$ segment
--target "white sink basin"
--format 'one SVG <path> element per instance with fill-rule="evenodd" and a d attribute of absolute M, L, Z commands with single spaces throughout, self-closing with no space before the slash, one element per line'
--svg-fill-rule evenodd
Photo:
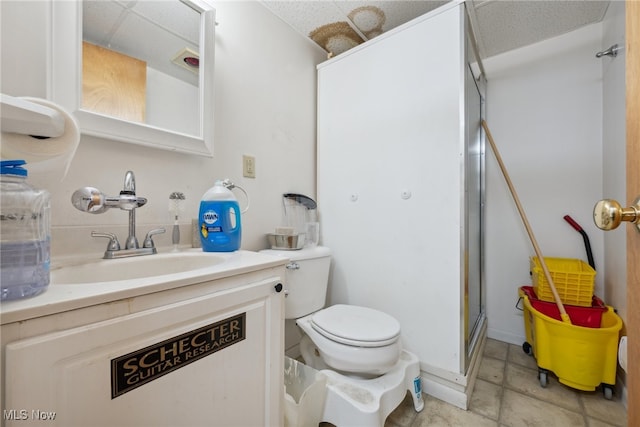
<path fill-rule="evenodd" d="M 287 258 L 243 250 L 231 252 L 205 252 L 197 248 L 184 248 L 177 252 L 169 252 L 169 247 L 157 254 L 110 260 L 91 258 L 93 254 L 61 256 L 52 259 L 50 285 L 46 291 L 36 297 L 3 302 L 0 311 L 0 324 L 6 324 L 43 316 L 125 300 L 155 293 L 174 290 L 184 297 L 202 295 L 190 285 L 201 284 L 207 288 L 207 292 L 215 292 L 262 280 L 273 280 L 275 276 L 284 277 Z M 235 280 L 243 275 L 242 281 Z"/>
<path fill-rule="evenodd" d="M 152 277 L 171 274 L 191 272 L 195 270 L 212 267 L 225 261 L 225 257 L 217 253 L 197 252 L 179 252 L 131 257 L 127 258 L 93 261 L 75 265 L 67 265 L 56 268 L 52 268 L 50 277 L 52 286 L 59 284 L 82 284 L 117 281 Z"/>

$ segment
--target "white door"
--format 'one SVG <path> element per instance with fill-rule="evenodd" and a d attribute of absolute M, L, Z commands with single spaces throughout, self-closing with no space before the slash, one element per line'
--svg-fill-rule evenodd
<path fill-rule="evenodd" d="M 626 119 L 627 133 L 626 137 L 627 157 L 627 178 L 626 182 L 627 192 L 627 203 L 632 203 L 640 194 L 640 120 L 640 41 L 640 2 L 634 1 L 626 1 L 626 98 L 627 106 Z M 627 308 L 628 306 L 626 331 L 628 338 L 628 358 L 629 362 L 627 375 L 628 409 L 628 426 L 640 426 L 640 364 L 638 360 L 640 353 L 640 290 L 640 234 L 634 225 L 627 225 Z"/>

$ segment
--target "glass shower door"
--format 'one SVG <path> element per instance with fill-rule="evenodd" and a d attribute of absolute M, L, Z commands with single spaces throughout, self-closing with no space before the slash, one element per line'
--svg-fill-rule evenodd
<path fill-rule="evenodd" d="M 466 245 L 466 267 L 464 289 L 464 315 L 464 336 L 466 352 L 465 371 L 468 367 L 470 358 L 473 353 L 484 318 L 483 249 L 484 166 L 484 140 L 481 123 L 483 116 L 483 100 L 471 68 L 467 67 L 465 86 L 466 90 L 465 104 L 466 114 L 466 141 L 465 145 L 466 157 L 465 173 L 466 231 L 465 235 Z"/>

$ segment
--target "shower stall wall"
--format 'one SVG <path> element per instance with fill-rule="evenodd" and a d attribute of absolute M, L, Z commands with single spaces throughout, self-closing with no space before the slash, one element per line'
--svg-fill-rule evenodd
<path fill-rule="evenodd" d="M 473 62 L 468 35 L 468 22 L 463 3 L 444 6 L 320 65 L 318 72 L 318 204 L 321 226 L 321 243 L 332 250 L 333 255 L 328 304 L 345 303 L 375 308 L 389 313 L 401 322 L 403 347 L 419 356 L 425 392 L 466 409 L 472 389 L 486 327 L 485 323 L 482 266 L 482 227 L 484 159 L 484 141 L 481 130 L 482 100 L 469 64 Z"/>

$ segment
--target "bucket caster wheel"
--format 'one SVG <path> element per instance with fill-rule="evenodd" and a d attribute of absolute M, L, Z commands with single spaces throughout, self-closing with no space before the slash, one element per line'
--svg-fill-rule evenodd
<path fill-rule="evenodd" d="M 525 353 L 530 356 L 533 356 L 532 346 L 528 342 L 524 342 L 522 345 L 522 348 Z"/>
<path fill-rule="evenodd" d="M 604 398 L 607 400 L 612 400 L 613 396 L 613 387 L 609 385 L 603 384 L 603 390 Z"/>
<path fill-rule="evenodd" d="M 539 381 L 542 388 L 546 388 L 546 387 L 548 383 L 548 371 L 543 369 L 539 369 L 538 374 Z"/>

